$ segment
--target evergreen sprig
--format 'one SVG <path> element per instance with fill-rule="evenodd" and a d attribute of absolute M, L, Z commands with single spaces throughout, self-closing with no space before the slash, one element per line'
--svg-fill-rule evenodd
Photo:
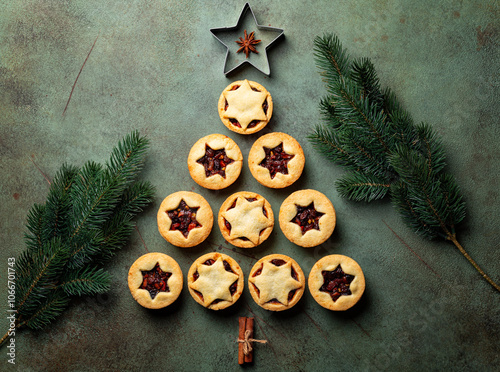
<path fill-rule="evenodd" d="M 104 165 L 89 161 L 80 168 L 64 164 L 54 177 L 44 204 L 35 204 L 29 212 L 27 218 L 26 249 L 16 261 L 16 329 L 25 326 L 32 329 L 42 329 L 62 313 L 74 296 L 95 295 L 108 291 L 110 286 L 110 275 L 102 266 L 115 252 L 126 244 L 134 226 L 133 219 L 152 201 L 155 189 L 149 182 L 139 181 L 138 176 L 143 167 L 148 144 L 148 140 L 136 131 L 123 138 L 113 150 L 109 161 Z M 0 341 L 5 341 L 8 332 Z"/>
<path fill-rule="evenodd" d="M 456 238 L 456 226 L 465 218 L 465 205 L 458 186 L 453 176 L 445 171 L 445 154 L 441 140 L 427 123 L 415 124 L 391 90 L 381 88 L 375 68 L 368 58 L 352 59 L 343 47 L 338 37 L 332 34 L 327 34 L 314 40 L 314 54 L 316 62 L 327 88 L 327 95 L 320 100 L 319 107 L 324 120 L 309 137 L 315 148 L 329 159 L 346 168 L 347 172 L 335 184 L 341 196 L 354 200 L 368 202 L 389 196 L 407 224 L 417 233 L 427 238 L 442 238 L 452 242 L 489 283 L 500 292 L 500 286 L 489 277 L 465 251 Z"/>

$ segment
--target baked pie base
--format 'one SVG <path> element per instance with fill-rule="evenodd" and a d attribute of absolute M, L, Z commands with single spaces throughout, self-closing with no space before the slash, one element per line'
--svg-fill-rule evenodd
<path fill-rule="evenodd" d="M 179 247 L 191 247 L 199 244 L 207 238 L 211 231 L 213 224 L 213 215 L 212 210 L 208 202 L 200 195 L 196 193 L 187 191 L 179 191 L 168 196 L 164 199 L 159 208 L 157 215 L 157 222 L 159 231 L 163 238 L 172 244 Z M 176 210 L 179 206 L 182 200 L 191 208 L 196 209 L 196 221 L 201 226 L 191 229 L 186 237 L 180 230 L 172 229 L 172 221 L 167 212 Z"/>
<path fill-rule="evenodd" d="M 187 275 L 187 279 L 189 291 L 194 300 L 201 305 L 212 310 L 220 310 L 228 307 L 234 304 L 240 297 L 243 291 L 244 285 L 244 275 L 238 263 L 232 258 L 224 253 L 212 252 L 199 257 L 191 266 Z M 206 265 L 207 261 L 213 261 L 210 265 Z M 230 267 L 230 272 L 225 268 Z"/>
<path fill-rule="evenodd" d="M 248 284 L 251 295 L 255 302 L 264 309 L 274 311 L 282 311 L 292 308 L 301 298 L 303 294 L 305 286 L 305 277 L 302 270 L 295 260 L 285 255 L 279 254 L 271 254 L 260 259 L 252 268 L 249 275 Z"/>
<path fill-rule="evenodd" d="M 272 97 L 265 87 L 255 81 L 241 80 L 229 84 L 223 91 L 220 96 L 218 103 L 218 110 L 220 118 L 224 125 L 232 131 L 241 134 L 252 134 L 258 132 L 266 126 L 272 117 L 273 107 Z M 241 121 L 240 126 L 233 124 L 234 119 Z"/>
<path fill-rule="evenodd" d="M 305 164 L 305 157 L 301 146 L 294 138 L 287 134 L 278 132 L 273 132 L 262 136 L 254 142 L 250 151 L 248 161 L 249 167 L 252 174 L 257 181 L 263 185 L 272 188 L 283 188 L 288 186 L 295 182 L 301 175 Z M 292 158 L 284 161 L 285 172 L 277 171 L 273 177 L 269 169 L 261 164 L 266 158 L 266 152 L 276 148 L 281 145 L 283 151 Z"/>
<path fill-rule="evenodd" d="M 348 309 L 355 305 L 359 300 L 364 292 L 365 288 L 365 278 L 362 270 L 358 263 L 350 257 L 342 255 L 328 255 L 317 261 L 311 270 L 308 279 L 308 285 L 310 293 L 318 304 L 327 309 L 335 311 L 343 311 Z M 324 271 L 334 271 L 339 265 L 345 274 L 355 277 L 350 283 L 349 288 L 351 294 L 347 295 L 340 295 L 335 302 L 329 292 L 321 291 L 320 288 L 324 285 L 325 281 L 323 274 Z"/>
<path fill-rule="evenodd" d="M 200 139 L 193 145 L 188 156 L 188 169 L 193 180 L 199 185 L 206 188 L 216 190 L 227 187 L 237 180 L 240 174 L 242 166 L 243 157 L 239 147 L 231 138 L 221 134 L 211 134 Z M 220 174 L 215 174 L 207 177 L 204 165 L 199 163 L 198 160 L 203 158 L 206 154 L 206 147 L 208 146 L 213 150 L 224 150 L 227 157 L 233 161 L 223 167 L 224 177 Z"/>
<path fill-rule="evenodd" d="M 235 246 L 242 248 L 252 248 L 260 244 L 270 236 L 274 226 L 274 215 L 271 206 L 267 200 L 257 193 L 245 191 L 241 191 L 233 194 L 225 200 L 220 209 L 218 215 L 218 223 L 221 233 L 226 241 Z"/>
<path fill-rule="evenodd" d="M 182 272 L 178 264 L 174 259 L 167 255 L 162 253 L 148 253 L 138 258 L 131 266 L 128 273 L 128 286 L 133 297 L 141 306 L 152 309 L 159 309 L 171 305 L 179 296 L 183 286 L 183 277 Z M 171 274 L 167 281 L 168 291 L 158 292 L 153 299 L 149 291 L 145 289 L 140 288 L 144 278 L 142 272 L 152 270 L 158 264 L 161 270 Z"/>
<path fill-rule="evenodd" d="M 334 230 L 336 223 L 336 215 L 335 210 L 331 202 L 325 195 L 318 191 L 310 189 L 306 189 L 297 191 L 288 196 L 283 202 L 280 208 L 279 217 L 279 222 L 281 229 L 286 237 L 292 242 L 303 247 L 313 247 L 323 243 L 330 237 Z M 292 221 L 298 215 L 298 207 L 306 207 L 312 204 L 315 210 L 323 215 L 318 220 L 318 229 L 314 228 L 310 229 L 303 233 L 300 225 Z"/>

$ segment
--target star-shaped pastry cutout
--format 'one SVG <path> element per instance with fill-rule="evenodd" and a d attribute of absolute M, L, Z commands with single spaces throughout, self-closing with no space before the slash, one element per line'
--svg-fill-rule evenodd
<path fill-rule="evenodd" d="M 205 151 L 205 155 L 196 161 L 198 163 L 204 166 L 205 172 L 207 178 L 216 174 L 218 174 L 224 178 L 226 178 L 226 166 L 234 162 L 234 160 L 228 157 L 224 148 L 215 150 L 211 148 L 208 144 L 206 144 Z"/>
<path fill-rule="evenodd" d="M 260 232 L 266 228 L 272 225 L 271 221 L 263 213 L 264 199 L 260 199 L 253 201 L 249 201 L 245 198 L 239 196 L 234 207 L 222 213 L 222 215 L 231 226 L 229 237 L 230 240 L 245 237 L 250 240 L 253 244 L 257 245 L 259 242 Z"/>
<path fill-rule="evenodd" d="M 194 228 L 202 227 L 201 225 L 196 219 L 196 213 L 199 208 L 200 207 L 190 208 L 184 200 L 181 200 L 179 206 L 175 209 L 167 211 L 168 217 L 172 220 L 170 230 L 178 230 L 187 238 L 190 231 Z"/>
<path fill-rule="evenodd" d="M 350 284 L 354 280 L 355 276 L 348 274 L 344 273 L 343 269 L 339 264 L 335 270 L 331 271 L 322 271 L 324 282 L 322 286 L 320 287 L 320 291 L 324 292 L 328 292 L 331 296 L 334 302 L 342 295 L 351 295 Z"/>
<path fill-rule="evenodd" d="M 198 264 L 197 269 L 199 276 L 190 286 L 193 289 L 199 292 L 203 295 L 203 301 L 206 307 L 216 300 L 232 301 L 232 296 L 230 291 L 230 287 L 239 277 L 238 275 L 228 271 L 224 267 L 223 259 L 220 256 L 212 265 Z"/>
<path fill-rule="evenodd" d="M 236 119 L 244 130 L 254 120 L 267 120 L 267 117 L 262 106 L 266 99 L 267 95 L 265 92 L 254 91 L 246 78 L 238 89 L 229 91 L 224 91 L 223 94 L 228 104 L 227 110 L 224 112 L 223 117 L 229 119 Z"/>
<path fill-rule="evenodd" d="M 288 173 L 288 163 L 295 155 L 287 154 L 283 149 L 283 143 L 280 143 L 277 147 L 271 148 L 263 147 L 265 153 L 265 157 L 259 165 L 269 170 L 271 178 L 273 180 L 277 172 L 287 175 Z"/>
<path fill-rule="evenodd" d="M 307 206 L 296 205 L 297 213 L 291 222 L 295 223 L 299 225 L 303 234 L 312 229 L 320 230 L 319 227 L 319 222 L 320 218 L 325 214 L 317 211 L 314 206 L 314 202 L 313 202 Z"/>
<path fill-rule="evenodd" d="M 141 284 L 140 289 L 145 289 L 150 293 L 151 299 L 154 299 L 159 292 L 169 292 L 170 290 L 167 283 L 168 280 L 173 273 L 168 272 L 164 272 L 160 267 L 158 261 L 154 268 L 148 271 L 141 271 L 143 277 L 143 281 Z"/>
<path fill-rule="evenodd" d="M 215 38 L 226 47 L 226 54 L 223 73 L 227 75 L 239 68 L 245 64 L 249 64 L 266 75 L 270 75 L 270 68 L 267 51 L 280 37 L 284 35 L 283 29 L 267 26 L 259 25 L 250 5 L 246 3 L 243 8 L 236 25 L 231 27 L 212 28 L 210 31 Z M 249 32 L 255 31 L 255 36 L 261 40 L 261 45 L 265 48 L 262 53 L 252 55 L 253 58 L 241 58 L 237 52 L 239 45 L 233 41 L 243 34 L 245 29 Z"/>
<path fill-rule="evenodd" d="M 290 261 L 282 265 L 277 266 L 267 261 L 265 261 L 260 275 L 250 277 L 249 281 L 255 285 L 259 291 L 259 300 L 261 304 L 263 304 L 275 299 L 284 305 L 288 305 L 288 297 L 290 292 L 303 286 L 303 285 L 292 277 L 292 264 Z"/>

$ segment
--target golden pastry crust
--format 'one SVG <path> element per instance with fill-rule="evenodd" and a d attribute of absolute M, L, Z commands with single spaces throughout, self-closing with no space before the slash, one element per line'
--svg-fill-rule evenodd
<path fill-rule="evenodd" d="M 323 243 L 330 237 L 334 230 L 336 223 L 336 215 L 335 210 L 331 202 L 325 195 L 318 191 L 309 189 L 295 191 L 285 199 L 280 208 L 279 217 L 279 222 L 281 229 L 286 237 L 292 242 L 303 247 L 313 247 Z M 315 227 L 303 230 L 299 224 L 294 222 L 299 215 L 298 212 L 312 205 L 319 218 Z"/>
<path fill-rule="evenodd" d="M 289 309 L 295 305 L 303 295 L 305 286 L 305 277 L 302 270 L 295 260 L 285 255 L 279 254 L 271 254 L 260 259 L 252 268 L 249 275 L 249 289 L 253 299 L 258 305 L 267 310 L 276 311 L 281 311 Z"/>
<path fill-rule="evenodd" d="M 207 238 L 211 231 L 213 224 L 213 215 L 212 210 L 208 202 L 200 195 L 196 193 L 187 191 L 179 191 L 166 197 L 161 204 L 157 214 L 158 229 L 163 238 L 172 244 L 179 247 L 191 247 L 199 244 Z M 174 213 L 181 205 L 183 201 L 195 214 L 195 220 L 192 220 L 194 227 L 190 226 L 186 236 L 179 229 L 169 216 L 169 213 Z"/>
<path fill-rule="evenodd" d="M 191 176 L 194 181 L 201 186 L 209 189 L 216 190 L 224 188 L 232 184 L 239 177 L 242 167 L 243 157 L 239 147 L 232 139 L 227 136 L 220 134 L 211 134 L 200 139 L 193 145 L 188 156 L 188 168 Z M 216 159 L 215 161 L 220 167 L 220 172 L 208 176 L 203 161 L 207 161 L 207 165 L 210 160 L 205 157 L 209 149 L 217 151 L 224 150 L 226 156 L 229 160 L 229 165 L 224 163 L 220 166 L 220 160 Z"/>
<path fill-rule="evenodd" d="M 152 309 L 158 309 L 163 308 L 171 304 L 177 299 L 181 292 L 183 285 L 183 277 L 181 269 L 175 260 L 166 254 L 160 253 L 148 253 L 138 258 L 131 266 L 128 273 L 128 286 L 133 297 L 141 306 Z M 160 291 L 153 297 L 147 289 L 140 288 L 144 280 L 143 271 L 150 271 L 154 269 L 157 263 L 163 272 L 171 274 L 165 283 L 168 287 L 168 291 Z"/>
<path fill-rule="evenodd" d="M 248 163 L 251 173 L 258 182 L 265 186 L 272 188 L 283 188 L 288 186 L 295 182 L 301 175 L 305 164 L 305 157 L 301 146 L 294 138 L 287 134 L 279 132 L 274 132 L 262 136 L 255 141 L 249 153 Z M 279 152 L 273 156 L 279 156 L 278 161 L 282 161 L 285 166 L 270 171 L 269 166 L 276 165 L 276 162 L 269 161 L 269 156 L 265 156 L 273 149 L 277 149 L 273 152 Z"/>
<path fill-rule="evenodd" d="M 358 263 L 351 258 L 343 255 L 330 255 L 324 257 L 315 263 L 309 274 L 308 283 L 309 290 L 314 299 L 323 307 L 335 311 L 341 311 L 349 309 L 358 302 L 365 290 L 365 278 L 362 270 Z M 334 301 L 330 292 L 319 290 L 325 283 L 325 279 L 323 275 L 323 271 L 335 271 L 339 265 L 344 273 L 354 277 L 349 285 L 350 294 L 342 294 Z"/>
<path fill-rule="evenodd" d="M 236 81 L 228 85 L 222 92 L 218 102 L 218 111 L 222 122 L 230 130 L 240 134 L 252 134 L 257 132 L 264 128 L 272 117 L 273 107 L 272 97 L 265 87 L 258 83 L 253 81 L 249 81 L 245 80 Z"/>
<path fill-rule="evenodd" d="M 244 285 L 244 275 L 239 265 L 234 259 L 227 255 L 215 252 L 211 252 L 199 257 L 190 267 L 187 277 L 189 291 L 194 300 L 201 305 L 212 310 L 220 310 L 228 307 L 234 304 L 240 297 L 243 291 Z"/>
<path fill-rule="evenodd" d="M 224 239 L 233 245 L 242 248 L 252 248 L 260 244 L 268 238 L 272 231 L 274 226 L 274 215 L 271 206 L 267 200 L 260 195 L 253 192 L 242 191 L 233 194 L 224 201 L 219 211 L 218 218 L 218 224 Z"/>

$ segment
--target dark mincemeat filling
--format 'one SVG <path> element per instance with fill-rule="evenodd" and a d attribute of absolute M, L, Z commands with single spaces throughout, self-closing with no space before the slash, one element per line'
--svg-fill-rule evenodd
<path fill-rule="evenodd" d="M 283 150 L 283 143 L 281 143 L 274 148 L 263 147 L 265 153 L 265 157 L 259 165 L 269 170 L 271 178 L 273 180 L 277 172 L 287 175 L 288 173 L 288 163 L 294 156 L 287 153 Z"/>
<path fill-rule="evenodd" d="M 312 229 L 319 230 L 319 219 L 325 214 L 317 211 L 314 207 L 314 202 L 305 207 L 296 205 L 297 211 L 297 215 L 290 221 L 299 225 L 303 234 Z"/>
<path fill-rule="evenodd" d="M 196 220 L 196 213 L 199 208 L 200 207 L 192 208 L 189 207 L 183 199 L 177 208 L 173 210 L 167 211 L 168 216 L 172 222 L 169 230 L 178 230 L 187 238 L 190 231 L 194 228 L 203 226 Z"/>
<path fill-rule="evenodd" d="M 170 292 L 169 288 L 167 284 L 167 281 L 173 273 L 165 272 L 160 268 L 158 261 L 155 266 L 152 270 L 148 271 L 142 271 L 143 281 L 139 288 L 147 290 L 150 294 L 151 298 L 154 299 L 159 292 Z"/>
<path fill-rule="evenodd" d="M 320 291 L 327 292 L 330 294 L 334 302 L 342 295 L 351 295 L 350 283 L 354 280 L 355 276 L 348 274 L 344 273 L 344 272 L 339 264 L 334 271 L 322 271 L 324 282 L 322 286 L 320 287 Z"/>
<path fill-rule="evenodd" d="M 197 163 L 203 165 L 205 169 L 205 173 L 207 178 L 216 174 L 220 175 L 224 178 L 226 178 L 226 173 L 225 173 L 227 165 L 228 165 L 234 162 L 234 160 L 228 157 L 226 153 L 225 149 L 214 150 L 206 143 L 205 154 L 202 158 L 197 160 Z"/>

